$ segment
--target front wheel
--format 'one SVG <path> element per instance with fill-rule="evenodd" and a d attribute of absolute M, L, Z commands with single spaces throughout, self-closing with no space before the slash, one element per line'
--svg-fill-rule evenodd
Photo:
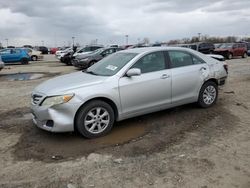
<path fill-rule="evenodd" d="M 230 61 L 233 57 L 233 54 L 231 53 L 228 54 L 228 58 Z"/>
<path fill-rule="evenodd" d="M 27 58 L 23 58 L 22 60 L 21 58 L 21 63 L 24 64 L 28 64 L 29 60 Z"/>
<path fill-rule="evenodd" d="M 199 95 L 198 102 L 199 106 L 201 106 L 203 108 L 207 108 L 215 104 L 217 100 L 218 94 L 218 87 L 216 83 L 211 81 L 207 81 L 209 82 L 204 83 L 202 87 L 201 88 Z"/>
<path fill-rule="evenodd" d="M 110 105 L 103 101 L 97 100 L 88 103 L 82 107 L 77 115 L 76 120 L 76 127 L 79 133 L 83 136 L 89 138 L 96 138 L 102 136 L 106 134 L 112 129 L 114 122 L 115 118 L 113 109 Z"/>

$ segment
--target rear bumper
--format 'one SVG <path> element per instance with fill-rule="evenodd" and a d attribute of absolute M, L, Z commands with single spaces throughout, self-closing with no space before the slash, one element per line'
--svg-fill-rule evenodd
<path fill-rule="evenodd" d="M 4 63 L 2 62 L 0 62 L 0 69 L 1 71 L 4 67 Z"/>
<path fill-rule="evenodd" d="M 43 60 L 44 58 L 44 56 L 40 55 L 41 56 L 37 56 L 38 60 Z"/>

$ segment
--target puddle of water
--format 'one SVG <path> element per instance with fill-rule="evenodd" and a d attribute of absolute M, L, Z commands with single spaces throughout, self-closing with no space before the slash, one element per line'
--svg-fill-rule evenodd
<path fill-rule="evenodd" d="M 89 153 L 96 152 L 103 148 L 122 144 L 127 143 L 134 140 L 139 138 L 147 133 L 147 129 L 146 125 L 133 121 L 122 122 L 113 128 L 111 132 L 106 136 L 95 139 L 86 139 L 82 137 L 75 134 L 70 134 L 66 133 L 62 134 L 58 134 L 46 132 L 32 126 L 27 127 L 29 130 L 24 132 L 15 148 L 15 155 L 18 160 L 22 160 L 35 159 L 49 162 L 54 160 L 50 156 L 60 156 L 64 159 L 74 158 L 88 155 Z M 24 118 L 30 118 L 28 113 Z"/>
<path fill-rule="evenodd" d="M 109 145 L 122 144 L 145 135 L 146 131 L 146 126 L 136 124 L 132 125 L 134 124 L 130 125 L 124 125 L 118 126 L 115 128 L 113 130 L 110 134 L 106 135 L 106 136 L 95 139 L 93 139 L 94 142 L 100 145 Z"/>
<path fill-rule="evenodd" d="M 15 74 L 12 74 L 0 76 L 4 79 L 10 81 L 19 81 L 32 80 L 41 78 L 45 75 L 41 73 L 19 73 Z"/>

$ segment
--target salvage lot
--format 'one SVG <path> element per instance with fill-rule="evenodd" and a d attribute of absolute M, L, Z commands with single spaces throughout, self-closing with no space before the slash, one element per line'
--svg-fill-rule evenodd
<path fill-rule="evenodd" d="M 8 66 L 0 72 L 0 94 L 1 98 L 0 113 L 0 149 L 0 187 L 65 187 L 69 186 L 80 187 L 241 187 L 246 188 L 250 187 L 250 100 L 250 59 L 235 59 L 228 61 L 230 74 L 227 84 L 221 89 L 217 105 L 207 109 L 201 109 L 193 104 L 183 106 L 131 119 L 117 123 L 111 134 L 104 137 L 92 140 L 85 139 L 74 133 L 53 134 L 41 130 L 33 126 L 29 108 L 31 92 L 36 85 L 52 77 L 76 71 L 74 67 L 65 65 L 58 62 L 53 62 L 53 56 L 47 56 L 45 60 L 52 60 L 48 62 L 36 62 L 29 65 L 16 65 Z M 9 75 L 19 72 L 26 73 L 35 73 L 24 78 L 34 78 L 34 80 L 13 81 Z"/>

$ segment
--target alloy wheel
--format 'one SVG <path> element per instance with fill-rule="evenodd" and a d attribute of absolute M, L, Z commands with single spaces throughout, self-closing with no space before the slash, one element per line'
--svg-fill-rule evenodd
<path fill-rule="evenodd" d="M 215 101 L 217 93 L 215 92 L 217 92 L 215 87 L 211 85 L 210 85 L 204 90 L 203 95 L 203 100 L 205 104 L 210 105 Z"/>
<path fill-rule="evenodd" d="M 104 108 L 100 107 L 95 107 L 89 111 L 85 117 L 84 122 L 85 129 L 89 132 L 93 134 L 98 134 L 103 132 L 108 126 L 110 122 L 110 115 L 108 111 Z"/>

